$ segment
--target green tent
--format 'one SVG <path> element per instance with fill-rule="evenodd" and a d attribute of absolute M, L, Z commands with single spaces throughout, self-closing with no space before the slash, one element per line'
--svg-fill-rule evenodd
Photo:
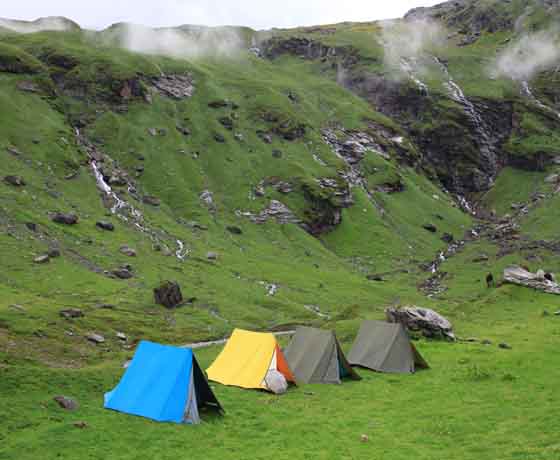
<path fill-rule="evenodd" d="M 429 368 L 429 366 L 410 341 L 408 334 L 404 327 L 398 323 L 389 323 L 378 321 L 364 321 L 361 326 L 357 337 L 349 354 L 348 359 L 351 365 L 367 368 L 380 372 L 395 373 L 413 373 L 418 368 Z"/>
<path fill-rule="evenodd" d="M 333 331 L 328 331 L 307 327 L 298 327 L 288 347 L 283 351 L 290 368 L 294 374 L 298 384 L 315 383 L 333 383 L 340 384 L 342 378 L 347 377 L 357 380 L 361 378 L 350 366 Z"/>

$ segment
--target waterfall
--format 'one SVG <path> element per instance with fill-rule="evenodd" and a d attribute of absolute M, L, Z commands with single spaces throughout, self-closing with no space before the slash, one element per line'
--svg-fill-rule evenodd
<path fill-rule="evenodd" d="M 423 82 L 415 75 L 412 64 L 404 58 L 400 58 L 400 64 L 401 68 L 417 86 L 421 93 L 427 95 L 428 93 L 428 89 L 427 85 Z"/>
<path fill-rule="evenodd" d="M 478 139 L 480 150 L 488 162 L 491 167 L 493 176 L 497 172 L 496 163 L 497 160 L 494 143 L 492 139 L 487 126 L 480 114 L 474 105 L 466 96 L 461 88 L 453 79 L 446 65 L 438 58 L 434 56 L 434 60 L 439 66 L 447 79 L 445 86 L 448 90 L 452 99 L 461 105 L 465 113 L 473 123 Z"/>
<path fill-rule="evenodd" d="M 554 113 L 560 119 L 560 112 L 557 112 L 552 108 L 546 105 L 536 97 L 532 91 L 528 81 L 521 81 L 521 94 L 532 100 L 538 107 L 546 111 Z"/>

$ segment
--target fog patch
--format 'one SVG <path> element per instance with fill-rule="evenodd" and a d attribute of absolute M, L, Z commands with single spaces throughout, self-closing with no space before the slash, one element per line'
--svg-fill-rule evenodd
<path fill-rule="evenodd" d="M 240 50 L 244 48 L 242 38 L 239 32 L 232 28 L 225 27 L 219 28 L 213 28 L 198 26 L 184 26 L 176 28 L 167 28 L 155 29 L 143 26 L 127 24 L 120 24 L 118 34 L 119 45 L 133 52 L 162 55 L 177 58 L 194 58 L 208 56 L 230 57 L 238 54 Z"/>
<path fill-rule="evenodd" d="M 541 72 L 552 68 L 560 64 L 560 32 L 558 28 L 555 29 L 523 36 L 519 39 L 511 44 L 503 51 L 498 56 L 490 71 L 493 76 L 498 76 L 507 77 L 517 81 L 529 81 L 536 75 Z"/>

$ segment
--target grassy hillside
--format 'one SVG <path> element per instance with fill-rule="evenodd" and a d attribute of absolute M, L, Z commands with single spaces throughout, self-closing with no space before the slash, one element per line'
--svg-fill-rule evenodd
<path fill-rule="evenodd" d="M 241 34 L 243 46 L 232 53 L 180 58 L 130 52 L 120 47 L 121 24 L 100 33 L 78 30 L 3 35 L 0 45 L 0 371 L 0 394 L 8 413 L 0 431 L 0 458 L 136 458 L 140 448 L 152 458 L 174 458 L 188 450 L 193 458 L 222 458 L 232 451 L 240 457 L 265 458 L 273 447 L 279 458 L 370 458 L 373 452 L 388 458 L 554 458 L 559 455 L 549 408 L 555 404 L 557 316 L 547 314 L 557 311 L 556 297 L 506 285 L 489 290 L 484 279 L 490 271 L 499 282 L 503 268 L 514 263 L 558 272 L 558 159 L 560 155 L 558 77 L 551 69 L 538 73 L 529 81 L 535 100 L 523 93 L 520 81 L 488 72 L 498 55 L 525 32 L 549 27 L 540 2 L 517 30 L 509 20 L 525 13 L 524 3 L 475 2 L 476 10 L 446 10 L 438 16 L 445 33 L 443 43 L 430 43 L 404 67 L 388 57 L 386 23 L 351 23 L 257 33 L 245 28 L 220 31 Z M 491 340 L 448 344 L 420 340 L 417 345 L 433 368 L 408 378 L 362 372 L 365 381 L 335 387 L 296 388 L 282 398 L 217 386 L 213 387 L 227 415 L 194 428 L 164 426 L 102 410 L 102 395 L 118 381 L 123 365 L 141 339 L 177 344 L 225 337 L 236 327 L 258 330 L 290 329 L 297 323 L 333 328 L 348 349 L 362 319 L 381 319 L 387 305 L 416 304 L 436 309 L 452 321 L 459 337 Z M 153 290 L 163 279 L 179 281 L 187 304 L 172 311 L 154 303 Z M 79 399 L 80 411 L 66 414 L 51 399 L 60 392 Z M 95 179 L 96 167 L 124 205 L 120 209 Z M 74 213 L 80 218 L 74 226 L 52 221 L 55 212 Z M 441 262 L 450 235 L 465 244 Z M 513 236 L 495 236 L 501 219 L 516 228 Z M 462 194 L 479 209 L 476 217 L 460 209 Z M 214 347 L 196 353 L 206 366 L 220 350 Z M 59 314 L 67 308 L 79 308 L 84 316 L 69 320 Z M 91 332 L 103 335 L 106 342 L 97 345 L 86 339 Z M 491 8 L 493 21 L 471 30 Z M 131 278 L 121 280 L 114 272 L 125 267 Z M 25 185 L 13 185 L 5 176 L 20 176 Z M 260 57 L 245 49 L 250 43 L 260 48 Z M 100 221 L 114 224 L 114 232 L 98 227 Z M 89 427 L 79 431 L 72 423 L 85 420 Z M 177 29 L 192 38 L 196 28 Z M 47 264 L 36 258 L 50 252 Z M 271 217 L 280 202 L 280 218 Z M 406 21 L 396 25 L 409 34 Z M 498 348 L 505 341 L 512 349 Z"/>

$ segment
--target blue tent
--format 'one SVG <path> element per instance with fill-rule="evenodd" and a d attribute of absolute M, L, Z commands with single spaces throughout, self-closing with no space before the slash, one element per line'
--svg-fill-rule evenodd
<path fill-rule="evenodd" d="M 221 413 L 222 409 L 199 366 L 191 349 L 162 345 L 143 340 L 138 346 L 132 361 L 115 389 L 105 394 L 105 408 L 152 419 L 161 422 L 187 423 L 195 424 L 200 422 L 199 409 L 205 406 L 215 409 Z"/>

